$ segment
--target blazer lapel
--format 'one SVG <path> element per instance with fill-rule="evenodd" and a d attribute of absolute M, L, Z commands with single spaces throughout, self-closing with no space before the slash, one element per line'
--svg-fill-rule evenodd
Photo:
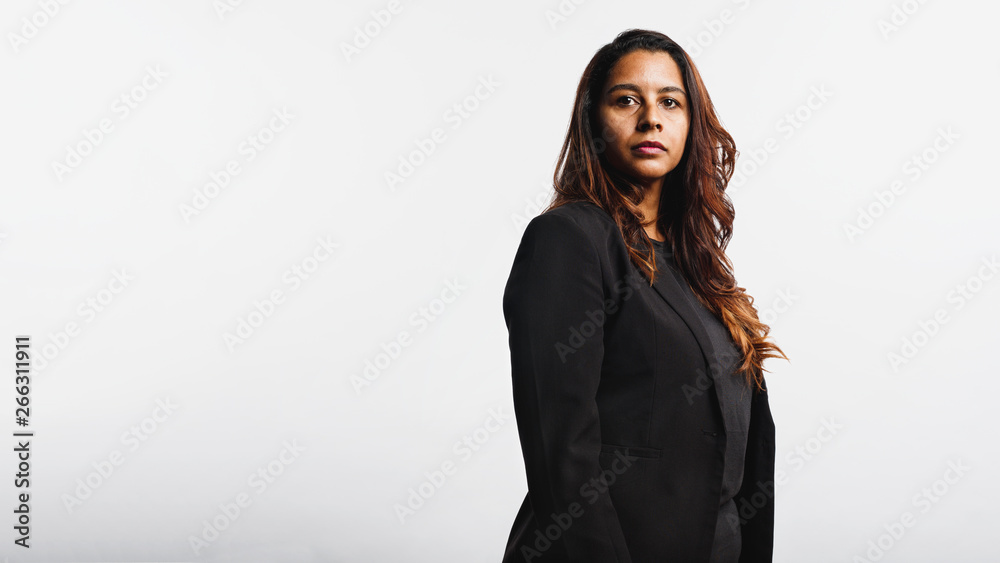
<path fill-rule="evenodd" d="M 653 286 L 656 291 L 684 321 L 696 338 L 706 362 L 710 365 L 715 362 L 715 352 L 708 334 L 695 309 L 690 299 L 686 294 L 686 290 L 677 281 L 666 265 L 660 265 Z"/>
<path fill-rule="evenodd" d="M 666 264 L 660 266 L 653 284 L 654 289 L 683 320 L 694 335 L 699 345 L 709 371 L 706 375 L 714 385 L 716 374 L 713 369 L 717 364 L 715 351 L 709 336 L 694 307 L 701 306 L 699 302 L 692 303 L 693 296 L 687 297 L 687 290 L 681 286 Z M 715 395 L 721 412 L 725 412 L 723 405 L 723 399 L 717 389 Z M 726 427 L 724 415 L 722 419 L 724 430 Z"/>

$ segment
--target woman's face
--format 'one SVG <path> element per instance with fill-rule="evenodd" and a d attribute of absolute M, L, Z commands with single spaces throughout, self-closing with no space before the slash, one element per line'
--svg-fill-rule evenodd
<path fill-rule="evenodd" d="M 606 155 L 609 163 L 620 172 L 637 180 L 648 187 L 662 183 L 663 178 L 676 167 L 683 154 L 689 126 L 689 107 L 680 70 L 670 55 L 662 51 L 636 50 L 624 56 L 614 65 L 603 88 L 597 112 L 599 130 L 597 134 L 607 142 Z"/>

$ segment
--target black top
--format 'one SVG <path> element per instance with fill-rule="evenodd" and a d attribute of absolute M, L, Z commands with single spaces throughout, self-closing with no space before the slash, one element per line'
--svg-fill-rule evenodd
<path fill-rule="evenodd" d="M 739 359 L 739 354 L 727 330 L 719 319 L 698 301 L 675 263 L 667 242 L 650 239 L 656 252 L 657 275 L 673 275 L 696 311 L 709 336 L 716 353 L 710 368 L 713 384 L 709 392 L 719 393 L 723 407 L 723 417 L 727 431 L 725 462 L 719 513 L 717 521 L 711 561 L 715 563 L 738 563 L 741 542 L 738 512 L 733 497 L 741 489 L 750 413 L 751 388 L 745 378 L 734 375 L 734 369 Z"/>

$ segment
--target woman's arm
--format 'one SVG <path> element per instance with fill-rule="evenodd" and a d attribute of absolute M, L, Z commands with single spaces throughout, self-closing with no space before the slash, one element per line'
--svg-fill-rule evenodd
<path fill-rule="evenodd" d="M 600 478 L 601 431 L 595 398 L 600 380 L 604 349 L 603 342 L 604 296 L 599 258 L 593 244 L 571 219 L 556 214 L 542 214 L 528 223 L 516 254 L 503 299 L 503 310 L 509 334 L 515 414 L 526 470 L 531 504 L 541 529 L 558 526 L 559 536 L 549 549 L 561 551 L 572 562 L 630 562 L 621 527 L 607 491 L 595 495 L 594 480 Z M 571 328 L 585 335 L 570 339 Z"/>

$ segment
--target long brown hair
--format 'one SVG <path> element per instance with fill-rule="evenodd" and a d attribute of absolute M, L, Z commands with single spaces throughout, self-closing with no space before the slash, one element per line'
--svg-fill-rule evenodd
<path fill-rule="evenodd" d="M 736 370 L 759 389 L 764 389 L 763 362 L 765 358 L 787 357 L 778 346 L 767 340 L 770 327 L 760 321 L 751 296 L 736 284 L 732 264 L 724 252 L 731 236 L 735 211 L 725 189 L 733 173 L 737 153 L 733 138 L 721 125 L 709 95 L 692 60 L 678 44 L 662 33 L 639 29 L 631 29 L 621 33 L 610 43 L 598 50 L 585 69 L 578 86 L 570 125 L 558 159 L 554 177 L 555 197 L 546 210 L 577 201 L 589 201 L 603 208 L 617 223 L 627 244 L 632 262 L 653 282 L 657 271 L 652 245 L 642 225 L 639 205 L 645 196 L 643 187 L 614 169 L 606 160 L 607 138 L 604 131 L 597 133 L 597 106 L 603 86 L 612 68 L 621 57 L 638 49 L 667 52 L 679 67 L 690 102 L 690 123 L 683 155 L 677 166 L 666 176 L 661 193 L 657 223 L 672 246 L 676 263 L 698 299 L 721 320 L 731 336 L 742 358 Z"/>

